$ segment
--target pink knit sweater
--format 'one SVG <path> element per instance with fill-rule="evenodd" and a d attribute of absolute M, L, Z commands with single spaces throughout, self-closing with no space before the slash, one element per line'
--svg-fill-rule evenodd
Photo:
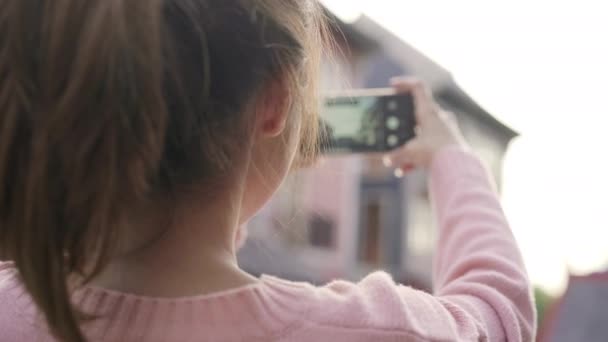
<path fill-rule="evenodd" d="M 177 299 L 147 298 L 96 288 L 87 288 L 75 294 L 75 301 L 80 308 L 100 314 L 105 317 L 84 326 L 91 341 L 398 341 L 533 341 L 535 331 L 535 313 L 530 286 L 522 260 L 486 171 L 474 156 L 455 148 L 449 148 L 440 152 L 433 163 L 430 173 L 432 199 L 437 215 L 440 232 L 434 270 L 434 296 L 395 283 L 387 273 L 373 273 L 358 283 L 335 281 L 322 287 L 264 276 L 254 285 L 209 295 Z M 0 341 L 53 341 L 30 298 L 20 285 L 16 272 L 12 264 L 3 262 L 0 266 Z"/>

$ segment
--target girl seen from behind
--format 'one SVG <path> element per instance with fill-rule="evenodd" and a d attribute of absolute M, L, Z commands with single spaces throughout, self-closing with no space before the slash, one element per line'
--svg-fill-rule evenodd
<path fill-rule="evenodd" d="M 383 272 L 373 273 L 357 284 L 338 280 L 321 288 L 267 276 L 256 279 L 238 268 L 236 257 L 237 229 L 267 202 L 289 172 L 313 162 L 317 151 L 317 80 L 323 49 L 329 49 L 328 25 L 319 4 L 313 0 L 56 0 L 1 0 L 0 5 L 0 259 L 11 261 L 0 263 L 0 341 L 514 341 L 533 341 L 535 317 L 529 282 L 520 255 L 486 170 L 466 146 L 453 119 L 436 105 L 425 86 L 412 79 L 393 79 L 394 89 L 414 95 L 419 132 L 415 140 L 388 156 L 396 168 L 427 167 L 440 232 L 435 262 L 435 291 L 433 296 L 396 284 Z"/>

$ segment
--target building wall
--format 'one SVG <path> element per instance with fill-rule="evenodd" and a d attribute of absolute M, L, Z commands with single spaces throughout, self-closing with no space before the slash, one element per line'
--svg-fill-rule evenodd
<path fill-rule="evenodd" d="M 288 180 L 274 199 L 257 219 L 252 222 L 250 237 L 249 247 L 262 241 L 267 254 L 276 253 L 275 259 L 293 259 L 293 264 L 286 261 L 267 260 L 265 265 L 256 265 L 255 248 L 250 248 L 244 257 L 256 272 L 283 275 L 300 280 L 307 280 L 319 283 L 335 278 L 357 279 L 374 269 L 383 268 L 391 271 L 399 281 L 429 289 L 431 281 L 430 273 L 434 243 L 436 238 L 424 173 L 416 172 L 399 181 L 376 159 L 366 159 L 356 156 L 326 160 L 314 170 L 299 172 Z M 384 87 L 391 76 L 408 73 L 400 64 L 379 52 L 368 54 L 358 54 L 350 52 L 332 61 L 326 61 L 323 67 L 322 89 L 332 89 L 370 87 Z M 498 181 L 501 177 L 501 163 L 507 138 L 497 134 L 496 128 L 479 121 L 469 114 L 457 113 L 465 136 L 491 168 Z M 331 226 L 331 245 L 315 246 L 310 242 L 324 242 L 327 238 L 322 234 L 314 234 L 315 223 L 321 222 L 322 227 Z M 377 239 L 381 250 L 378 260 L 362 257 L 368 250 L 370 239 Z M 370 216 L 378 215 L 381 222 L 378 236 L 369 233 Z M 378 214 L 371 204 L 378 202 L 381 208 Z"/>

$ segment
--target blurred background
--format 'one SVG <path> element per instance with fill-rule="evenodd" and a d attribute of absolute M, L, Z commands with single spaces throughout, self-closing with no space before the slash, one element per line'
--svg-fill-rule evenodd
<path fill-rule="evenodd" d="M 608 313 L 602 314 L 598 299 L 608 303 L 608 230 L 608 170 L 607 95 L 608 65 L 607 12 L 603 1 L 567 0 L 512 0 L 508 1 L 474 0 L 324 0 L 324 5 L 337 24 L 336 39 L 344 52 L 333 60 L 326 63 L 322 81 L 324 89 L 386 87 L 389 77 L 402 74 L 416 75 L 428 83 L 443 106 L 456 113 L 467 139 L 490 167 L 499 186 L 505 210 L 521 248 L 531 277 L 537 289 L 537 304 L 542 322 L 539 339 L 555 341 L 592 340 L 588 334 L 608 328 Z M 253 273 L 270 273 L 294 279 L 322 283 L 338 277 L 356 280 L 372 270 L 382 268 L 392 273 L 396 280 L 424 290 L 431 289 L 431 264 L 435 234 L 425 186 L 425 175 L 420 171 L 398 179 L 377 160 L 356 156 L 327 160 L 319 169 L 299 173 L 290 179 L 272 202 L 249 225 L 249 240 L 242 252 L 242 265 Z M 571 327 L 577 319 L 586 321 L 585 335 L 577 335 Z"/>

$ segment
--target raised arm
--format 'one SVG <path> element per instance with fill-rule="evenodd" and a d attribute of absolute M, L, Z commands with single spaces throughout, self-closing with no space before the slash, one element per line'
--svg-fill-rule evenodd
<path fill-rule="evenodd" d="M 474 325 L 481 337 L 485 336 L 491 341 L 532 341 L 534 337 L 536 315 L 529 280 L 518 248 L 498 199 L 494 184 L 485 167 L 468 149 L 452 115 L 443 111 L 435 104 L 429 91 L 416 80 L 400 79 L 395 81 L 396 89 L 413 93 L 416 103 L 419 128 L 418 137 L 403 148 L 389 157 L 393 164 L 407 170 L 414 166 L 429 168 L 431 196 L 439 228 L 439 236 L 434 266 L 434 285 L 436 297 L 451 316 L 450 320 L 458 331 L 458 324 Z"/>
<path fill-rule="evenodd" d="M 500 205 L 491 180 L 486 170 L 476 157 L 459 148 L 449 147 L 439 152 L 431 165 L 431 195 L 439 227 L 439 236 L 434 265 L 434 281 L 435 295 L 447 305 L 448 309 L 452 305 L 471 314 L 490 341 L 533 341 L 536 318 L 530 286 L 521 255 Z"/>

